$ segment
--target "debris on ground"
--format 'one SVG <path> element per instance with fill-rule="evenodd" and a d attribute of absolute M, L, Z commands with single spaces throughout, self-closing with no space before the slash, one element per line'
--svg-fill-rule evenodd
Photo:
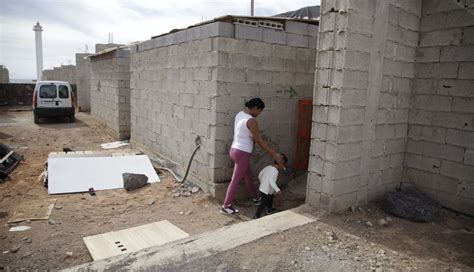
<path fill-rule="evenodd" d="M 196 186 L 194 186 L 193 188 L 192 186 L 191 193 L 195 194 L 196 193 L 200 190 L 200 188 Z"/>
<path fill-rule="evenodd" d="M 15 226 L 13 227 L 12 227 L 8 230 L 11 232 L 16 232 L 23 231 L 31 229 L 31 227 L 27 226 Z"/>
<path fill-rule="evenodd" d="M 50 218 L 49 220 L 48 218 L 48 224 L 53 225 L 57 224 L 56 223 L 56 221 Z"/>
<path fill-rule="evenodd" d="M 11 247 L 9 251 L 10 253 L 14 253 L 18 252 L 21 247 L 21 245 L 18 245 Z"/>
<path fill-rule="evenodd" d="M 143 174 L 128 173 L 124 173 L 122 174 L 123 180 L 123 186 L 125 190 L 130 191 L 146 186 L 148 183 L 148 178 L 147 176 Z"/>
<path fill-rule="evenodd" d="M 18 164 L 23 158 L 22 156 L 17 153 L 11 148 L 6 145 L 0 143 L 0 181 L 6 181 L 8 178 L 8 174 L 12 172 Z"/>
<path fill-rule="evenodd" d="M 70 257 L 73 256 L 73 252 L 70 251 L 65 253 L 66 255 L 66 257 Z"/>
<path fill-rule="evenodd" d="M 48 194 L 57 194 L 81 192 L 87 192 L 88 188 L 93 187 L 95 191 L 113 189 L 124 188 L 124 173 L 130 173 L 143 175 L 148 178 L 148 183 L 159 182 L 160 180 L 153 167 L 147 155 L 139 155 L 121 152 L 122 153 L 106 152 L 97 153 L 91 152 L 86 153 L 85 152 L 78 152 L 62 154 L 52 152 L 48 157 Z M 140 188 L 133 185 L 126 188 Z M 132 182 L 141 181 L 134 178 Z M 87 168 L 87 171 L 82 170 Z"/>
<path fill-rule="evenodd" d="M 411 186 L 401 187 L 400 190 L 387 193 L 384 199 L 383 206 L 384 211 L 391 214 L 417 222 L 432 222 L 438 220 L 441 215 L 441 206 L 438 202 L 422 192 L 415 187 Z"/>
<path fill-rule="evenodd" d="M 32 238 L 28 237 L 23 238 L 23 242 L 24 241 L 27 243 L 32 243 Z"/>
<path fill-rule="evenodd" d="M 155 200 L 151 200 L 150 202 L 149 200 L 148 206 L 151 206 L 155 204 Z"/>
<path fill-rule="evenodd" d="M 125 141 L 118 141 L 107 143 L 101 144 L 101 147 L 104 149 L 113 149 L 118 148 L 123 146 L 127 146 L 129 145 L 129 141 L 127 140 Z"/>

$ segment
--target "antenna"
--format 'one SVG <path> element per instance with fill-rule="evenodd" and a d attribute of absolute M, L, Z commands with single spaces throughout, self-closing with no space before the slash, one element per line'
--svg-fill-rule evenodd
<path fill-rule="evenodd" d="M 254 0 L 251 0 L 251 16 L 254 16 Z"/>

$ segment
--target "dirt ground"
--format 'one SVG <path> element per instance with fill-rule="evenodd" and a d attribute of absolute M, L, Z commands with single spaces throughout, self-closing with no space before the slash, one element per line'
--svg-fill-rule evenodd
<path fill-rule="evenodd" d="M 25 268 L 56 270 L 92 261 L 83 241 L 83 237 L 136 226 L 166 219 L 191 235 L 248 220 L 252 217 L 255 208 L 250 201 L 239 201 L 235 204 L 243 210 L 240 216 L 226 216 L 219 213 L 220 203 L 201 191 L 195 194 L 176 195 L 178 191 L 188 191 L 191 187 L 177 183 L 166 173 L 160 173 L 161 182 L 152 184 L 130 193 L 122 189 L 98 191 L 96 197 L 85 194 L 49 195 L 38 179 L 49 151 L 61 151 L 65 146 L 74 150 L 100 150 L 100 144 L 115 140 L 87 114 L 79 113 L 74 124 L 61 119 L 44 120 L 40 125 L 34 125 L 31 111 L 12 111 L 2 110 L 0 114 L 0 142 L 10 145 L 25 158 L 13 172 L 10 180 L 0 185 L 0 212 L 8 212 L 8 216 L 0 218 L 0 271 Z M 392 217 L 387 226 L 380 226 L 377 221 L 388 216 L 380 208 L 378 203 L 372 203 L 355 211 L 322 216 L 317 222 L 268 237 L 209 258 L 163 268 L 168 270 L 250 270 L 254 271 L 321 270 L 364 270 L 474 271 L 474 219 L 445 210 L 442 219 L 435 223 L 423 224 Z M 57 203 L 50 216 L 56 224 L 49 224 L 47 220 L 24 222 L 15 225 L 29 225 L 31 229 L 21 232 L 9 232 L 8 220 L 20 203 L 26 203 L 48 198 L 57 198 Z M 283 209 L 292 208 L 304 203 L 304 197 L 294 191 L 300 191 L 304 184 L 290 183 L 275 200 L 277 207 Z M 21 246 L 17 252 L 10 252 L 13 248 Z M 298 186 L 300 190 L 291 190 L 292 186 Z"/>

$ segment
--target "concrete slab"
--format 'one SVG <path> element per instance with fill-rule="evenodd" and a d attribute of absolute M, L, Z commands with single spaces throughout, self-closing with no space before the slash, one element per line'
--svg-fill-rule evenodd
<path fill-rule="evenodd" d="M 66 271 L 101 271 L 106 269 L 111 270 L 144 270 L 151 269 L 155 266 L 166 263 L 176 263 L 209 256 L 246 244 L 269 235 L 313 222 L 316 220 L 292 211 L 284 211 L 255 220 L 240 223 L 197 235 L 191 236 L 187 238 L 131 254 L 117 256 L 78 266 L 63 270 Z"/>

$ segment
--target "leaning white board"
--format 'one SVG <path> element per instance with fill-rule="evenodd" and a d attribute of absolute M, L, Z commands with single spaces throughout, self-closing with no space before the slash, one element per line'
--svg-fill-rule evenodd
<path fill-rule="evenodd" d="M 185 232 L 166 220 L 127 229 L 91 236 L 85 237 L 83 239 L 94 261 L 97 260 L 119 255 L 138 251 L 147 248 L 167 243 L 173 241 L 188 237 L 190 235 Z"/>
<path fill-rule="evenodd" d="M 146 155 L 136 155 L 138 156 L 96 157 L 62 157 L 48 159 L 48 194 L 56 194 L 80 192 L 85 192 L 92 188 L 99 190 L 123 188 L 123 182 L 122 173 L 146 174 L 149 183 L 158 182 L 160 181 L 149 159 Z"/>

